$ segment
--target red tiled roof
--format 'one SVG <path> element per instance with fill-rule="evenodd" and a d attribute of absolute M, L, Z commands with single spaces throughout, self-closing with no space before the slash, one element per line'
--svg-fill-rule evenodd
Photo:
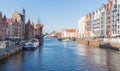
<path fill-rule="evenodd" d="M 78 30 L 74 29 L 64 29 L 64 31 L 69 32 L 76 32 Z"/>

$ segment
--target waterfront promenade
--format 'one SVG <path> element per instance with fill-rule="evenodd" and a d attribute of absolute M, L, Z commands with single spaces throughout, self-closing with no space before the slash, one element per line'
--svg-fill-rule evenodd
<path fill-rule="evenodd" d="M 1 41 L 0 44 L 0 61 L 6 58 L 10 57 L 10 56 L 15 54 L 18 53 L 18 52 L 23 50 L 23 43 L 21 42 L 18 43 L 20 44 L 16 44 L 16 42 L 12 41 Z"/>
<path fill-rule="evenodd" d="M 44 39 L 44 45 L 40 48 L 37 49 L 33 51 L 23 51 L 12 56 L 4 60 L 0 61 L 0 71 L 120 71 L 120 54 L 114 51 L 110 50 L 103 49 L 85 45 L 81 44 L 78 44 L 72 41 L 65 42 L 59 41 L 55 39 Z"/>

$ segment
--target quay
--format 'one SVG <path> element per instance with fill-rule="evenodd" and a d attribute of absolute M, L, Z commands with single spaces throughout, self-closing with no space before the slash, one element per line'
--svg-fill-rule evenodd
<path fill-rule="evenodd" d="M 23 50 L 23 44 L 24 46 L 23 42 L 19 42 L 19 44 L 15 43 L 17 42 L 11 41 L 1 41 L 0 44 L 0 60 L 7 58 L 12 55 L 17 53 Z"/>
<path fill-rule="evenodd" d="M 16 42 L 11 41 L 8 41 L 4 42 L 0 42 L 0 60 L 2 60 L 6 58 L 8 58 L 8 57 L 20 52 L 21 51 L 23 51 L 23 47 L 25 42 L 21 41 L 20 40 L 19 44 L 14 43 Z M 40 45 L 39 48 L 42 44 L 43 46 L 43 38 L 39 39 L 39 43 Z"/>
<path fill-rule="evenodd" d="M 21 47 L 14 48 L 8 51 L 4 51 L 1 55 L 0 53 L 0 60 L 2 60 L 9 57 L 10 56 L 19 52 L 23 50 L 24 49 L 20 46 Z"/>
<path fill-rule="evenodd" d="M 77 38 L 75 42 L 82 44 L 87 44 L 85 45 L 93 46 L 101 48 L 105 48 L 115 50 L 120 51 L 120 44 L 116 43 L 107 42 L 109 43 L 101 41 L 88 40 L 78 39 Z"/>

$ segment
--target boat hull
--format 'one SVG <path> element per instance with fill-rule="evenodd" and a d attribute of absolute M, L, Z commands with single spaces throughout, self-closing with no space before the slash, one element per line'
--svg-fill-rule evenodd
<path fill-rule="evenodd" d="M 38 48 L 40 46 L 34 47 L 30 46 L 32 47 L 23 47 L 23 50 L 34 50 Z"/>

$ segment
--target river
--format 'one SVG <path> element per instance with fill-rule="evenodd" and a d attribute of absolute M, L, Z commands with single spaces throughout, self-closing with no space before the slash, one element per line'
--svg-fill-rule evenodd
<path fill-rule="evenodd" d="M 118 53 L 114 51 L 92 47 L 86 45 L 78 44 L 72 41 L 66 41 L 68 42 L 63 41 L 59 41 L 55 39 L 44 39 L 44 45 L 41 47 L 33 51 L 23 51 L 16 54 L 1 61 L 0 62 L 0 71 L 120 71 L 120 53 Z"/>

